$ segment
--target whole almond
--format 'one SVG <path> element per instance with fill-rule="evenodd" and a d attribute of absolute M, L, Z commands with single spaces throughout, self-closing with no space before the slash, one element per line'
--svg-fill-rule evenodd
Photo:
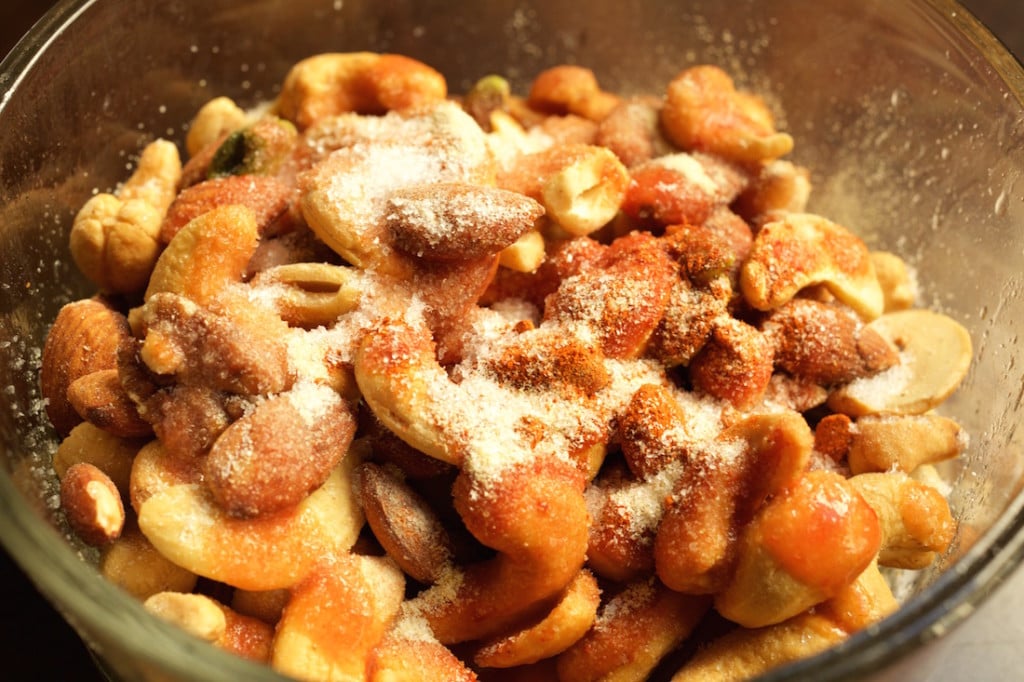
<path fill-rule="evenodd" d="M 253 412 L 233 423 L 215 442 L 205 462 L 205 481 L 215 500 L 232 516 L 245 518 L 254 517 L 293 507 L 324 482 L 345 454 L 355 431 L 355 419 L 347 404 L 331 388 L 313 384 L 302 384 L 285 393 L 274 396 L 257 405 Z"/>
<path fill-rule="evenodd" d="M 61 503 L 69 523 L 78 536 L 85 542 L 94 546 L 108 545 L 119 537 L 123 529 L 125 521 L 125 512 L 120 494 L 112 480 L 101 470 L 92 464 L 81 462 L 71 466 L 61 480 L 60 491 Z"/>
<path fill-rule="evenodd" d="M 238 175 L 211 179 L 183 189 L 169 208 L 160 229 L 160 240 L 166 244 L 190 221 L 217 207 L 232 204 L 243 205 L 251 209 L 255 217 L 258 231 L 263 236 L 274 222 L 287 211 L 293 189 L 277 177 L 257 175 Z"/>
<path fill-rule="evenodd" d="M 40 377 L 41 392 L 47 402 L 46 409 L 50 421 L 61 436 L 67 435 L 73 427 L 83 420 L 67 397 L 68 388 L 75 380 L 97 371 L 117 368 L 117 348 L 122 339 L 131 335 L 126 318 L 101 299 L 93 298 L 67 303 L 59 312 L 44 344 Z"/>

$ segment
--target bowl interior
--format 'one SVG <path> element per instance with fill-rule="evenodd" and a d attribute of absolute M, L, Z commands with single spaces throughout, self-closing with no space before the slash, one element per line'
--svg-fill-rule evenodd
<path fill-rule="evenodd" d="M 812 208 L 862 234 L 874 248 L 898 251 L 916 267 L 924 303 L 947 313 L 970 328 L 977 356 L 967 381 L 943 408 L 972 434 L 967 456 L 947 469 L 956 486 L 950 499 L 961 524 L 953 547 L 937 566 L 905 580 L 910 598 L 906 609 L 846 647 L 777 674 L 780 679 L 813 671 L 820 680 L 843 670 L 868 671 L 936 633 L 958 602 L 974 600 L 1018 561 L 1024 460 L 1018 431 L 1024 375 L 1017 348 L 1024 320 L 1021 273 L 1024 269 L 1024 107 L 1022 70 L 974 20 L 946 0 L 746 0 L 728 3 L 595 1 L 582 13 L 577 3 L 559 0 L 474 3 L 337 0 L 180 1 L 168 3 L 66 0 L 0 66 L 5 95 L 0 104 L 0 453 L 4 544 L 83 634 L 125 677 L 161 674 L 199 679 L 273 678 L 148 619 L 136 604 L 100 579 L 79 557 L 95 558 L 66 534 L 55 501 L 54 478 L 48 464 L 56 443 L 42 411 L 37 382 L 41 344 L 59 305 L 92 293 L 68 257 L 67 232 L 77 209 L 93 192 L 109 190 L 125 177 L 138 151 L 155 136 L 182 141 L 185 124 L 203 102 L 221 94 L 248 106 L 273 97 L 289 65 L 312 53 L 363 49 L 408 54 L 439 68 L 457 93 L 488 72 L 504 74 L 521 93 L 533 74 L 552 64 L 572 62 L 593 68 L 604 88 L 623 93 L 659 93 L 675 72 L 704 61 L 724 66 L 744 86 L 764 94 L 797 144 L 792 158 L 813 170 Z M 124 637 L 139 630 L 152 637 Z"/>

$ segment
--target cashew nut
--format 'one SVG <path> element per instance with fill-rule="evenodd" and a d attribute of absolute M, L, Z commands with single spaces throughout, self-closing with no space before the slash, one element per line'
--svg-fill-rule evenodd
<path fill-rule="evenodd" d="M 682 72 L 668 86 L 666 101 L 661 113 L 661 120 L 667 135 L 674 143 L 687 150 L 702 150 L 712 152 L 733 160 L 753 163 L 773 160 L 790 152 L 794 142 L 790 134 L 775 132 L 772 114 L 761 98 L 736 89 L 732 79 L 722 69 L 712 66 L 697 66 Z"/>
<path fill-rule="evenodd" d="M 404 56 L 363 52 L 350 53 L 326 53 L 310 57 L 295 64 L 286 77 L 280 94 L 273 108 L 275 113 L 295 123 L 301 130 L 322 119 L 345 112 L 376 114 L 440 102 L 447 97 L 447 85 L 443 75 L 425 64 Z"/>
<path fill-rule="evenodd" d="M 858 419 L 853 427 L 848 455 L 849 465 L 853 473 L 899 471 L 910 473 L 922 465 L 934 463 L 955 457 L 960 454 L 964 444 L 961 427 L 951 419 L 934 414 L 914 415 L 898 415 L 864 416 Z"/>
<path fill-rule="evenodd" d="M 838 299 L 857 311 L 864 319 L 871 320 L 882 314 L 884 307 L 884 296 L 878 281 L 868 249 L 862 240 L 845 228 L 820 216 L 809 214 L 786 214 L 766 224 L 758 231 L 749 254 L 741 269 L 740 288 L 747 301 L 758 310 L 771 310 L 789 301 L 803 288 L 821 283 Z"/>
<path fill-rule="evenodd" d="M 72 256 L 81 271 L 102 290 L 117 293 L 131 293 L 143 289 L 160 252 L 159 232 L 161 223 L 168 207 L 175 197 L 181 173 L 181 162 L 174 144 L 165 140 L 155 140 L 143 150 L 137 169 L 115 194 L 98 194 L 85 203 L 76 216 L 70 234 L 69 245 Z"/>

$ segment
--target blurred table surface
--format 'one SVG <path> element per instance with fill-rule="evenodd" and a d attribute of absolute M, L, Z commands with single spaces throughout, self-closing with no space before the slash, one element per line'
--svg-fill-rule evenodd
<path fill-rule="evenodd" d="M 66 680 L 78 682 L 99 682 L 104 679 L 96 670 L 89 655 L 74 633 L 40 595 L 6 554 L 0 551 L 0 661 L 4 662 L 1 677 L 12 682 L 35 680 Z M 971 679 L 993 681 L 1019 679 L 1019 666 L 1024 658 L 1024 571 L 1020 570 L 963 625 L 948 636 L 937 656 L 911 674 L 911 679 L 939 682 Z M 977 16 L 1019 59 L 1024 59 L 1024 3 L 1020 0 L 965 0 L 961 3 Z M 0 56 L 5 55 L 51 4 L 43 0 L 0 0 Z"/>

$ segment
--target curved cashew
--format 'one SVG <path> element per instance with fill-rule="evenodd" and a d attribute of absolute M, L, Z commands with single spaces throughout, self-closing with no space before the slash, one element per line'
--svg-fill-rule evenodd
<path fill-rule="evenodd" d="M 898 473 L 882 473 L 869 473 L 853 476 L 850 480 L 878 516 L 882 531 L 882 541 L 878 559 L 879 565 L 904 569 L 923 569 L 934 561 L 938 553 L 947 550 L 957 527 L 946 500 L 935 488 Z"/>
<path fill-rule="evenodd" d="M 838 474 L 822 470 L 808 472 L 795 486 L 767 502 L 744 530 L 739 542 L 737 567 L 725 589 L 715 595 L 715 608 L 725 617 L 746 627 L 757 628 L 782 622 L 835 595 L 856 580 L 875 558 L 881 542 L 881 529 L 876 514 L 847 480 Z"/>
<path fill-rule="evenodd" d="M 143 150 L 137 169 L 115 194 L 98 194 L 85 203 L 76 216 L 70 233 L 69 246 L 73 258 L 81 271 L 102 290 L 118 293 L 131 293 L 144 288 L 161 250 L 159 238 L 160 225 L 169 206 L 175 197 L 182 170 L 176 146 L 167 140 L 155 140 Z"/>
<path fill-rule="evenodd" d="M 787 214 L 766 224 L 758 231 L 749 254 L 741 269 L 740 288 L 747 301 L 758 310 L 772 310 L 791 300 L 801 289 L 814 284 L 822 284 L 837 298 L 868 320 L 876 319 L 884 310 L 884 296 L 876 275 L 870 253 L 862 240 L 843 227 L 820 216 L 809 214 Z"/>
<path fill-rule="evenodd" d="M 464 455 L 455 438 L 449 432 L 444 406 L 452 404 L 437 392 L 448 385 L 450 379 L 436 360 L 433 343 L 426 329 L 395 322 L 384 321 L 375 333 L 368 335 L 357 349 L 354 363 L 356 380 L 364 399 L 374 414 L 391 432 L 416 449 L 436 459 L 456 465 L 460 464 Z"/>
<path fill-rule="evenodd" d="M 922 414 L 940 405 L 954 392 L 968 372 L 973 352 L 970 334 L 963 326 L 948 316 L 924 309 L 914 309 L 885 314 L 867 326 L 899 349 L 901 362 L 887 371 L 852 382 L 831 394 L 828 403 L 833 410 L 855 416 L 874 414 Z"/>
<path fill-rule="evenodd" d="M 355 53 L 328 53 L 312 56 L 295 64 L 288 73 L 273 108 L 278 115 L 295 123 L 301 130 L 324 118 L 347 112 L 375 114 L 443 101 L 447 95 L 447 85 L 443 75 L 421 62 L 399 55 L 359 52 Z"/>
<path fill-rule="evenodd" d="M 600 592 L 597 581 L 589 571 L 582 570 L 567 587 L 554 607 L 538 622 L 524 628 L 485 643 L 474 657 L 476 664 L 485 667 L 507 668 L 536 662 L 563 652 L 585 635 L 595 620 L 600 602 Z"/>
<path fill-rule="evenodd" d="M 712 66 L 697 66 L 682 72 L 669 84 L 665 103 L 661 112 L 661 121 L 668 137 L 682 148 L 708 151 L 739 162 L 755 163 L 773 160 L 790 152 L 793 146 L 793 138 L 785 133 L 776 132 L 771 112 L 759 97 L 736 89 L 731 77 L 722 69 Z"/>
<path fill-rule="evenodd" d="M 138 526 L 154 546 L 167 558 L 197 574 L 244 589 L 265 590 L 290 587 L 306 576 L 322 556 L 346 552 L 355 541 L 363 523 L 363 517 L 351 489 L 351 480 L 355 457 L 346 457 L 321 486 L 293 509 L 270 516 L 253 519 L 233 519 L 212 501 L 201 483 L 174 484 L 151 493 L 138 507 Z"/>
<path fill-rule="evenodd" d="M 420 682 L 426 680 L 443 680 L 447 682 L 477 682 L 478 676 L 447 647 L 436 640 L 430 631 L 429 626 L 421 617 L 409 614 L 407 609 L 402 609 L 382 640 L 372 651 L 366 665 L 366 681 L 371 682 Z"/>
<path fill-rule="evenodd" d="M 205 304 L 215 299 L 229 283 L 240 282 L 258 243 L 258 235 L 255 217 L 251 210 L 239 205 L 226 205 L 212 210 L 191 221 L 175 235 L 156 263 L 144 295 L 147 300 L 157 294 L 166 292 L 181 294 L 197 304 Z"/>
<path fill-rule="evenodd" d="M 533 79 L 527 101 L 530 106 L 542 110 L 560 114 L 575 114 L 594 121 L 602 121 L 621 101 L 618 96 L 601 90 L 594 73 L 589 69 L 574 65 L 559 65 L 541 72 Z"/>
<path fill-rule="evenodd" d="M 558 680 L 568 681 L 595 682 L 599 680 L 645 680 L 661 659 L 690 635 L 708 610 L 708 598 L 681 594 L 668 589 L 655 580 L 631 583 L 604 604 L 594 625 L 585 636 L 556 658 Z"/>
<path fill-rule="evenodd" d="M 695 452 L 688 460 L 676 487 L 673 504 L 667 510 L 655 536 L 654 553 L 657 573 L 664 584 L 678 591 L 697 594 L 718 592 L 725 586 L 737 552 L 736 529 L 740 523 L 754 515 L 769 497 L 784 494 L 800 480 L 807 468 L 814 438 L 800 413 L 780 412 L 749 417 L 722 432 L 718 443 L 707 452 Z M 739 446 L 739 454 L 731 454 L 729 444 Z"/>
<path fill-rule="evenodd" d="M 850 634 L 880 620 L 894 611 L 898 605 L 876 563 L 872 562 L 851 585 L 843 589 L 834 597 L 815 608 L 780 623 L 756 629 L 737 628 L 703 647 L 671 678 L 671 682 L 707 682 L 711 680 L 750 680 L 787 663 L 808 658 L 848 638 Z"/>
<path fill-rule="evenodd" d="M 960 426 L 954 420 L 934 414 L 901 416 L 865 416 L 857 420 L 852 430 L 848 454 L 848 462 L 853 473 L 898 471 L 908 473 L 915 471 L 921 465 L 934 463 L 958 456 L 965 445 L 964 436 Z"/>

